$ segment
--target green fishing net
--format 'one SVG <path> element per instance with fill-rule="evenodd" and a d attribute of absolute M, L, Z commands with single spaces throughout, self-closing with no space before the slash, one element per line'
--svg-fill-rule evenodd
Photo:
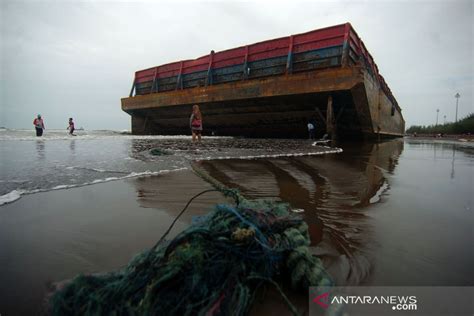
<path fill-rule="evenodd" d="M 213 211 L 194 220 L 192 225 L 171 240 L 158 243 L 155 247 L 139 254 L 121 271 L 97 275 L 80 275 L 54 294 L 50 301 L 50 311 L 53 315 L 244 315 L 248 313 L 259 289 L 263 286 L 269 284 L 276 287 L 293 313 L 297 313 L 295 308 L 286 297 L 277 282 L 286 279 L 295 290 L 306 292 L 309 286 L 331 285 L 331 280 L 325 272 L 320 260 L 309 253 L 308 248 L 310 242 L 307 226 L 301 218 L 290 212 L 287 204 L 264 201 L 250 201 L 240 198 L 235 206 L 225 204 L 217 205 Z"/>

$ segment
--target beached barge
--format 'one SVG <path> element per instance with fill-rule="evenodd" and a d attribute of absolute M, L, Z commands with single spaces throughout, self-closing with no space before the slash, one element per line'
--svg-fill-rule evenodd
<path fill-rule="evenodd" d="M 245 136 L 254 137 L 307 137 L 307 120 L 315 121 L 318 135 L 326 133 L 343 137 L 363 137 L 402 136 L 405 125 L 401 110 L 372 57 L 351 25 L 347 23 L 305 33 L 279 38 L 209 54 L 196 59 L 174 62 L 136 72 L 130 96 L 122 99 L 122 109 L 132 116 L 132 134 L 189 134 L 189 116 L 193 104 L 199 104 L 203 115 L 204 134 Z"/>

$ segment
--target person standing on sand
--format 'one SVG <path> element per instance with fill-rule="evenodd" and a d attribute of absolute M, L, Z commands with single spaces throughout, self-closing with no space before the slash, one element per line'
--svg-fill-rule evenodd
<path fill-rule="evenodd" d="M 40 114 L 39 115 L 38 113 L 37 118 L 34 119 L 33 124 L 35 126 L 36 132 L 36 136 L 38 137 L 42 136 L 43 132 L 44 128 L 45 130 L 44 122 Z"/>
<path fill-rule="evenodd" d="M 73 136 L 77 136 L 73 134 L 73 133 L 75 129 L 74 125 L 73 118 L 69 118 L 69 126 L 66 128 L 69 130 L 69 134 Z"/>
<path fill-rule="evenodd" d="M 314 124 L 310 121 L 309 120 L 307 126 L 309 135 L 309 139 L 315 139 L 315 128 Z"/>
<path fill-rule="evenodd" d="M 199 142 L 201 141 L 202 127 L 202 115 L 200 111 L 198 104 L 194 105 L 193 104 L 192 113 L 190 117 L 190 126 L 192 133 L 192 139 L 194 143 L 196 139 L 196 137 Z"/>

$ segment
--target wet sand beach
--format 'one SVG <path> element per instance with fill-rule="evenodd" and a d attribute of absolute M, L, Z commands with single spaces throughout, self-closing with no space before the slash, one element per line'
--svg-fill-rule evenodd
<path fill-rule="evenodd" d="M 190 198 L 196 194 L 212 187 L 188 169 L 152 177 L 144 177 L 99 184 L 66 190 L 59 190 L 29 195 L 12 204 L 2 206 L 0 214 L 0 268 L 0 314 L 5 315 L 33 315 L 39 312 L 49 283 L 69 279 L 79 274 L 104 272 L 116 270 L 127 264 L 134 255 L 152 246 L 162 235 Z M 197 198 L 177 223 L 169 236 L 171 238 L 190 224 L 193 216 L 206 213 L 217 203 L 226 201 L 219 192 L 211 192 Z"/>
<path fill-rule="evenodd" d="M 65 172 L 68 177 L 81 176 L 88 182 L 99 181 L 95 184 L 24 195 L 17 201 L 0 207 L 0 292 L 0 314 L 7 315 L 37 314 L 49 284 L 74 277 L 78 274 L 112 271 L 123 267 L 134 255 L 155 244 L 192 195 L 213 187 L 193 172 L 190 163 L 224 185 L 238 189 L 249 199 L 262 198 L 287 202 L 293 208 L 302 210 L 301 214 L 309 225 L 312 243 L 311 251 L 322 259 L 326 268 L 338 285 L 401 285 L 420 286 L 473 285 L 474 275 L 472 192 L 472 168 L 474 164 L 474 147 L 470 144 L 404 139 L 375 144 L 365 143 L 338 144 L 344 151 L 340 153 L 310 156 L 279 156 L 275 154 L 298 153 L 302 146 L 314 150 L 309 142 L 279 142 L 289 146 L 275 146 L 279 141 L 227 140 L 212 140 L 201 147 L 189 147 L 188 140 L 126 139 L 121 138 L 95 157 L 83 153 L 83 148 L 96 149 L 104 144 L 103 140 L 77 141 L 72 148 L 69 140 L 45 141 L 41 147 L 27 141 L 14 148 L 25 152 L 32 149 L 45 160 L 34 163 L 45 165 L 55 153 L 56 161 L 49 166 L 52 179 L 45 184 L 54 188 L 63 178 L 54 176 L 54 172 Z M 170 238 L 190 224 L 193 216 L 204 214 L 216 203 L 227 201 L 217 192 L 211 192 L 196 199 L 174 228 Z M 252 314 L 285 314 L 288 310 L 277 294 L 270 291 L 268 298 L 255 304 Z M 303 311 L 306 306 L 306 294 L 290 293 L 290 297 Z M 169 156 L 151 157 L 148 150 L 156 147 L 167 149 L 175 153 Z M 120 177 L 118 171 L 127 174 L 141 172 L 147 175 L 102 183 L 112 176 Z M 247 154 L 274 152 L 274 156 L 246 159 Z M 25 186 L 42 184 L 43 176 L 36 182 L 21 184 Z"/>
<path fill-rule="evenodd" d="M 323 258 L 326 267 L 338 285 L 364 285 L 435 286 L 474 285 L 473 267 L 474 263 L 472 197 L 472 173 L 474 147 L 450 142 L 439 143 L 407 140 L 395 140 L 378 144 L 345 144 L 343 154 L 315 157 L 278 158 L 261 160 L 233 160 L 206 162 L 200 164 L 209 174 L 223 183 L 239 188 L 243 193 L 252 198 L 268 198 L 288 202 L 292 207 L 304 210 L 303 215 L 310 228 L 314 253 Z"/>

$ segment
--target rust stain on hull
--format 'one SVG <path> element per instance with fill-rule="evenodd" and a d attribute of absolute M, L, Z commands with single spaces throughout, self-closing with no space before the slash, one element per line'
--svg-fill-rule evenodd
<path fill-rule="evenodd" d="M 138 109 L 150 109 L 168 106 L 172 106 L 188 104 L 203 104 L 213 102 L 223 102 L 235 100 L 249 99 L 322 92 L 342 90 L 349 89 L 358 82 L 362 82 L 364 78 L 360 70 L 356 68 L 339 68 L 309 73 L 294 74 L 290 76 L 278 76 L 254 80 L 181 90 L 144 95 L 127 98 L 122 98 L 122 109 L 127 112 Z"/>
<path fill-rule="evenodd" d="M 340 67 L 305 73 L 271 77 L 246 81 L 136 96 L 122 99 L 122 109 L 132 116 L 132 133 L 137 134 L 189 134 L 188 119 L 193 104 L 200 104 L 204 117 L 205 134 L 259 137 L 307 137 L 306 124 L 308 120 L 315 120 L 318 134 L 326 134 L 327 97 L 334 96 L 334 117 L 337 134 L 343 137 L 373 137 L 402 136 L 404 129 L 404 121 L 398 109 L 390 116 L 393 105 L 383 92 L 374 82 L 370 82 L 370 77 L 362 67 Z"/>

